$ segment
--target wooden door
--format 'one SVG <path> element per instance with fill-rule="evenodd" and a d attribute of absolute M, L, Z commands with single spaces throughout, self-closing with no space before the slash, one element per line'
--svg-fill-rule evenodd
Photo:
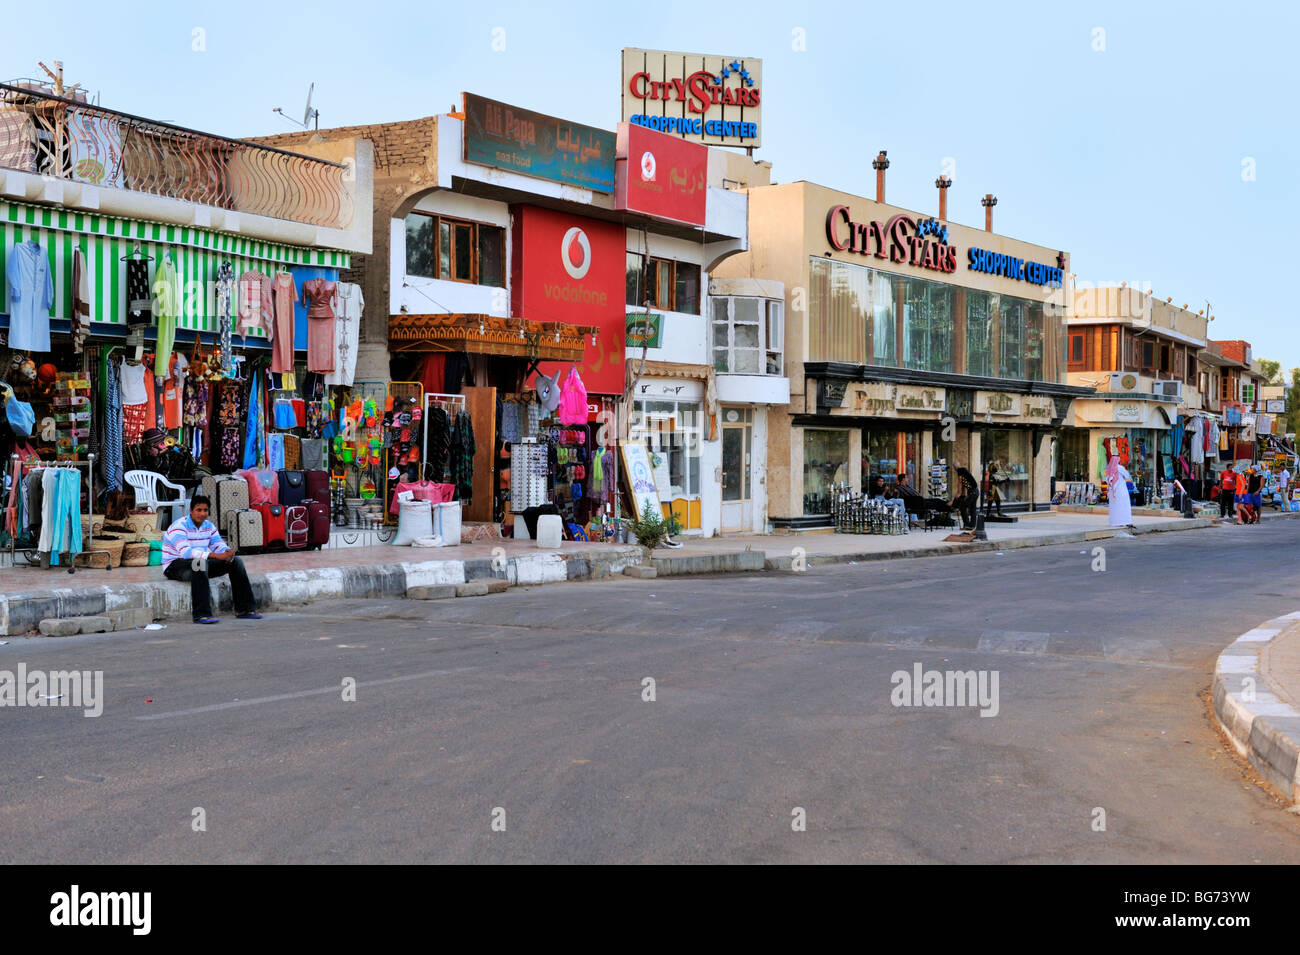
<path fill-rule="evenodd" d="M 493 496 L 495 489 L 495 418 L 497 389 L 493 387 L 477 387 L 469 386 L 462 389 L 474 429 L 475 449 L 472 501 L 464 507 L 463 520 L 467 522 L 492 522 Z"/>

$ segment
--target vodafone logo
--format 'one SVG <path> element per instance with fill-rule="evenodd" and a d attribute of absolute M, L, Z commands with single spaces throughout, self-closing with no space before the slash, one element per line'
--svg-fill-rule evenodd
<path fill-rule="evenodd" d="M 586 276 L 590 268 L 592 259 L 590 243 L 586 234 L 579 227 L 571 227 L 565 233 L 560 246 L 561 261 L 567 273 L 575 280 L 581 280 Z"/>
<path fill-rule="evenodd" d="M 641 173 L 642 181 L 655 181 L 656 165 L 655 155 L 649 151 L 645 151 L 641 158 Z"/>

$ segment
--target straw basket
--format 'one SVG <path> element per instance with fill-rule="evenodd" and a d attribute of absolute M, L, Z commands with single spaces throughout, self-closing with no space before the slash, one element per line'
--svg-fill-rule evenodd
<path fill-rule="evenodd" d="M 106 567 L 115 568 L 121 566 L 125 541 L 116 537 L 95 537 L 92 547 L 94 551 L 107 551 L 107 555 L 100 553 L 92 553 L 89 558 L 91 567 Z"/>
<path fill-rule="evenodd" d="M 121 560 L 122 566 L 135 567 L 149 566 L 149 556 L 150 550 L 148 542 L 130 542 L 123 545 Z"/>

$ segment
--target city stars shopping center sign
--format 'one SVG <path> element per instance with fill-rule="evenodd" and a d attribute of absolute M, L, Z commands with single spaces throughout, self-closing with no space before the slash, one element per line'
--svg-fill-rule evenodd
<path fill-rule="evenodd" d="M 826 218 L 826 234 L 828 242 L 834 249 L 888 260 L 896 264 L 906 264 L 944 273 L 955 273 L 957 266 L 957 248 L 948 243 L 947 226 L 935 219 L 917 219 L 900 213 L 885 221 L 854 221 L 849 206 L 837 205 L 829 209 Z"/>
<path fill-rule="evenodd" d="M 758 147 L 761 143 L 761 59 L 695 54 L 628 48 L 622 52 L 622 121 L 708 145 Z"/>

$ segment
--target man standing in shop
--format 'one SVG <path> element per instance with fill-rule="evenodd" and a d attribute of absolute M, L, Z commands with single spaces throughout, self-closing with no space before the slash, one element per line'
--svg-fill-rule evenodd
<path fill-rule="evenodd" d="M 1220 478 L 1219 493 L 1220 518 L 1231 518 L 1235 513 L 1235 497 L 1237 486 L 1237 476 L 1234 471 L 1232 464 L 1228 463 Z"/>
<path fill-rule="evenodd" d="M 244 565 L 233 549 L 227 546 L 217 529 L 209 520 L 210 499 L 203 495 L 196 495 L 191 501 L 189 515 L 173 523 L 163 537 L 163 574 L 171 580 L 190 583 L 193 620 L 199 624 L 217 624 L 220 620 L 212 616 L 210 578 L 230 575 L 233 601 L 238 619 L 261 619 Z"/>

